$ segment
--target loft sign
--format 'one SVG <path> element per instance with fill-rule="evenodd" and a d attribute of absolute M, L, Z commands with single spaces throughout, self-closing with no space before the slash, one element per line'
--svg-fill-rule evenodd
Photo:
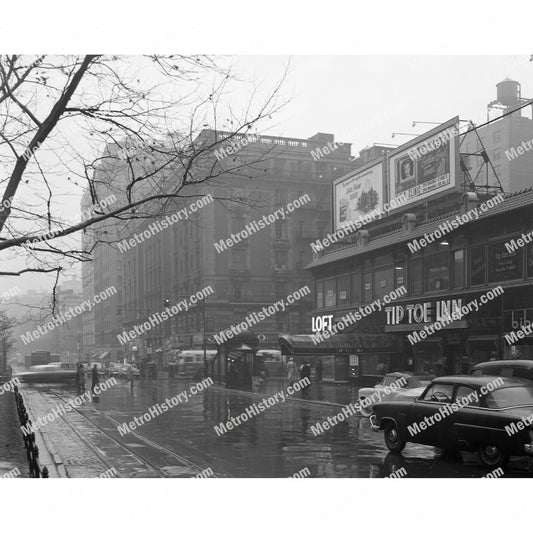
<path fill-rule="evenodd" d="M 312 332 L 314 333 L 324 331 L 330 331 L 332 327 L 333 314 L 328 315 L 324 315 L 320 316 L 312 317 Z"/>
<path fill-rule="evenodd" d="M 462 299 L 452 299 L 448 300 L 438 300 L 434 302 L 427 302 L 390 306 L 385 308 L 387 325 L 414 324 L 421 324 L 430 323 L 434 321 L 439 321 L 456 313 L 460 314 L 462 306 Z"/>

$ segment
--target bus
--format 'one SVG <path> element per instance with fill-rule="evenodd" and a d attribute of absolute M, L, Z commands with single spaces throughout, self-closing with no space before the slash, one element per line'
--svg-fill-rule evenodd
<path fill-rule="evenodd" d="M 203 377 L 204 367 L 204 350 L 182 350 L 177 356 L 177 374 L 181 377 L 200 379 Z M 207 362 L 211 361 L 217 354 L 217 350 L 206 350 L 206 358 Z"/>

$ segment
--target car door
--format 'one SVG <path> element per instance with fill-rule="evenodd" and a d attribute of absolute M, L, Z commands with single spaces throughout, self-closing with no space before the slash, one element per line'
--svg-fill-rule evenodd
<path fill-rule="evenodd" d="M 457 385 L 454 397 L 454 401 L 459 408 L 451 417 L 453 425 L 452 431 L 456 439 L 457 444 L 462 448 L 466 448 L 486 433 L 486 421 L 484 420 L 486 413 L 485 409 L 480 408 L 480 399 L 477 389 L 472 386 L 466 385 Z"/>
<path fill-rule="evenodd" d="M 450 445 L 450 441 L 454 440 L 452 435 L 450 435 L 451 426 L 451 422 L 447 416 L 443 416 L 443 413 L 452 411 L 450 406 L 452 402 L 454 389 L 454 385 L 446 383 L 433 383 L 415 403 L 408 412 L 408 441 L 445 448 Z"/>

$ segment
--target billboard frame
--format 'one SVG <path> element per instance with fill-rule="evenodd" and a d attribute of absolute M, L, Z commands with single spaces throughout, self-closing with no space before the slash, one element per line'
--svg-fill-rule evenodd
<path fill-rule="evenodd" d="M 460 120 L 458 115 L 423 134 L 414 138 L 386 154 L 386 166 L 387 170 L 386 174 L 387 202 L 389 203 L 393 200 L 392 193 L 395 188 L 393 181 L 396 177 L 396 173 L 393 167 L 401 154 L 407 154 L 412 149 L 423 144 L 432 138 L 437 137 L 439 133 L 454 127 L 459 131 L 460 125 Z M 427 193 L 420 196 L 414 197 L 406 202 L 401 206 L 390 210 L 389 213 L 398 213 L 399 211 L 408 209 L 411 205 L 424 202 L 428 202 L 443 196 L 448 195 L 454 191 L 458 192 L 462 190 L 462 184 L 460 166 L 460 138 L 462 134 L 459 133 L 449 140 L 450 150 L 450 179 L 453 184 L 449 185 L 442 189 Z"/>
<path fill-rule="evenodd" d="M 381 178 L 382 196 L 381 200 L 382 208 L 387 201 L 387 165 L 386 154 L 377 159 L 375 159 L 356 169 L 343 176 L 336 179 L 332 182 L 331 195 L 332 230 L 334 232 L 338 231 L 343 226 L 336 227 L 337 215 L 336 189 L 338 184 L 343 182 L 376 166 L 382 165 L 382 174 Z"/>

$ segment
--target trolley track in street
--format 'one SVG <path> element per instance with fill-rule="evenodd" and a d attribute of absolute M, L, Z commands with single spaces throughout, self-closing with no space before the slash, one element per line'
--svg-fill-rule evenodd
<path fill-rule="evenodd" d="M 72 405 L 72 410 L 79 414 L 92 426 L 114 442 L 120 447 L 137 458 L 140 462 L 144 464 L 158 476 L 167 478 L 174 477 L 170 475 L 161 468 L 126 444 L 122 442 L 109 431 L 96 424 L 88 415 L 78 408 Z M 205 470 L 204 468 L 183 456 L 132 430 L 130 434 L 148 446 L 178 461 L 186 467 L 199 473 Z M 98 448 L 91 444 L 67 418 L 63 417 L 68 426 L 98 455 L 99 459 L 111 469 L 113 467 Z M 56 397 L 64 403 L 68 403 L 68 400 L 49 387 L 42 387 L 45 391 Z M 112 423 L 115 428 L 120 425 L 118 421 L 102 411 L 98 411 L 98 414 Z M 215 474 L 209 477 L 221 477 Z"/>

